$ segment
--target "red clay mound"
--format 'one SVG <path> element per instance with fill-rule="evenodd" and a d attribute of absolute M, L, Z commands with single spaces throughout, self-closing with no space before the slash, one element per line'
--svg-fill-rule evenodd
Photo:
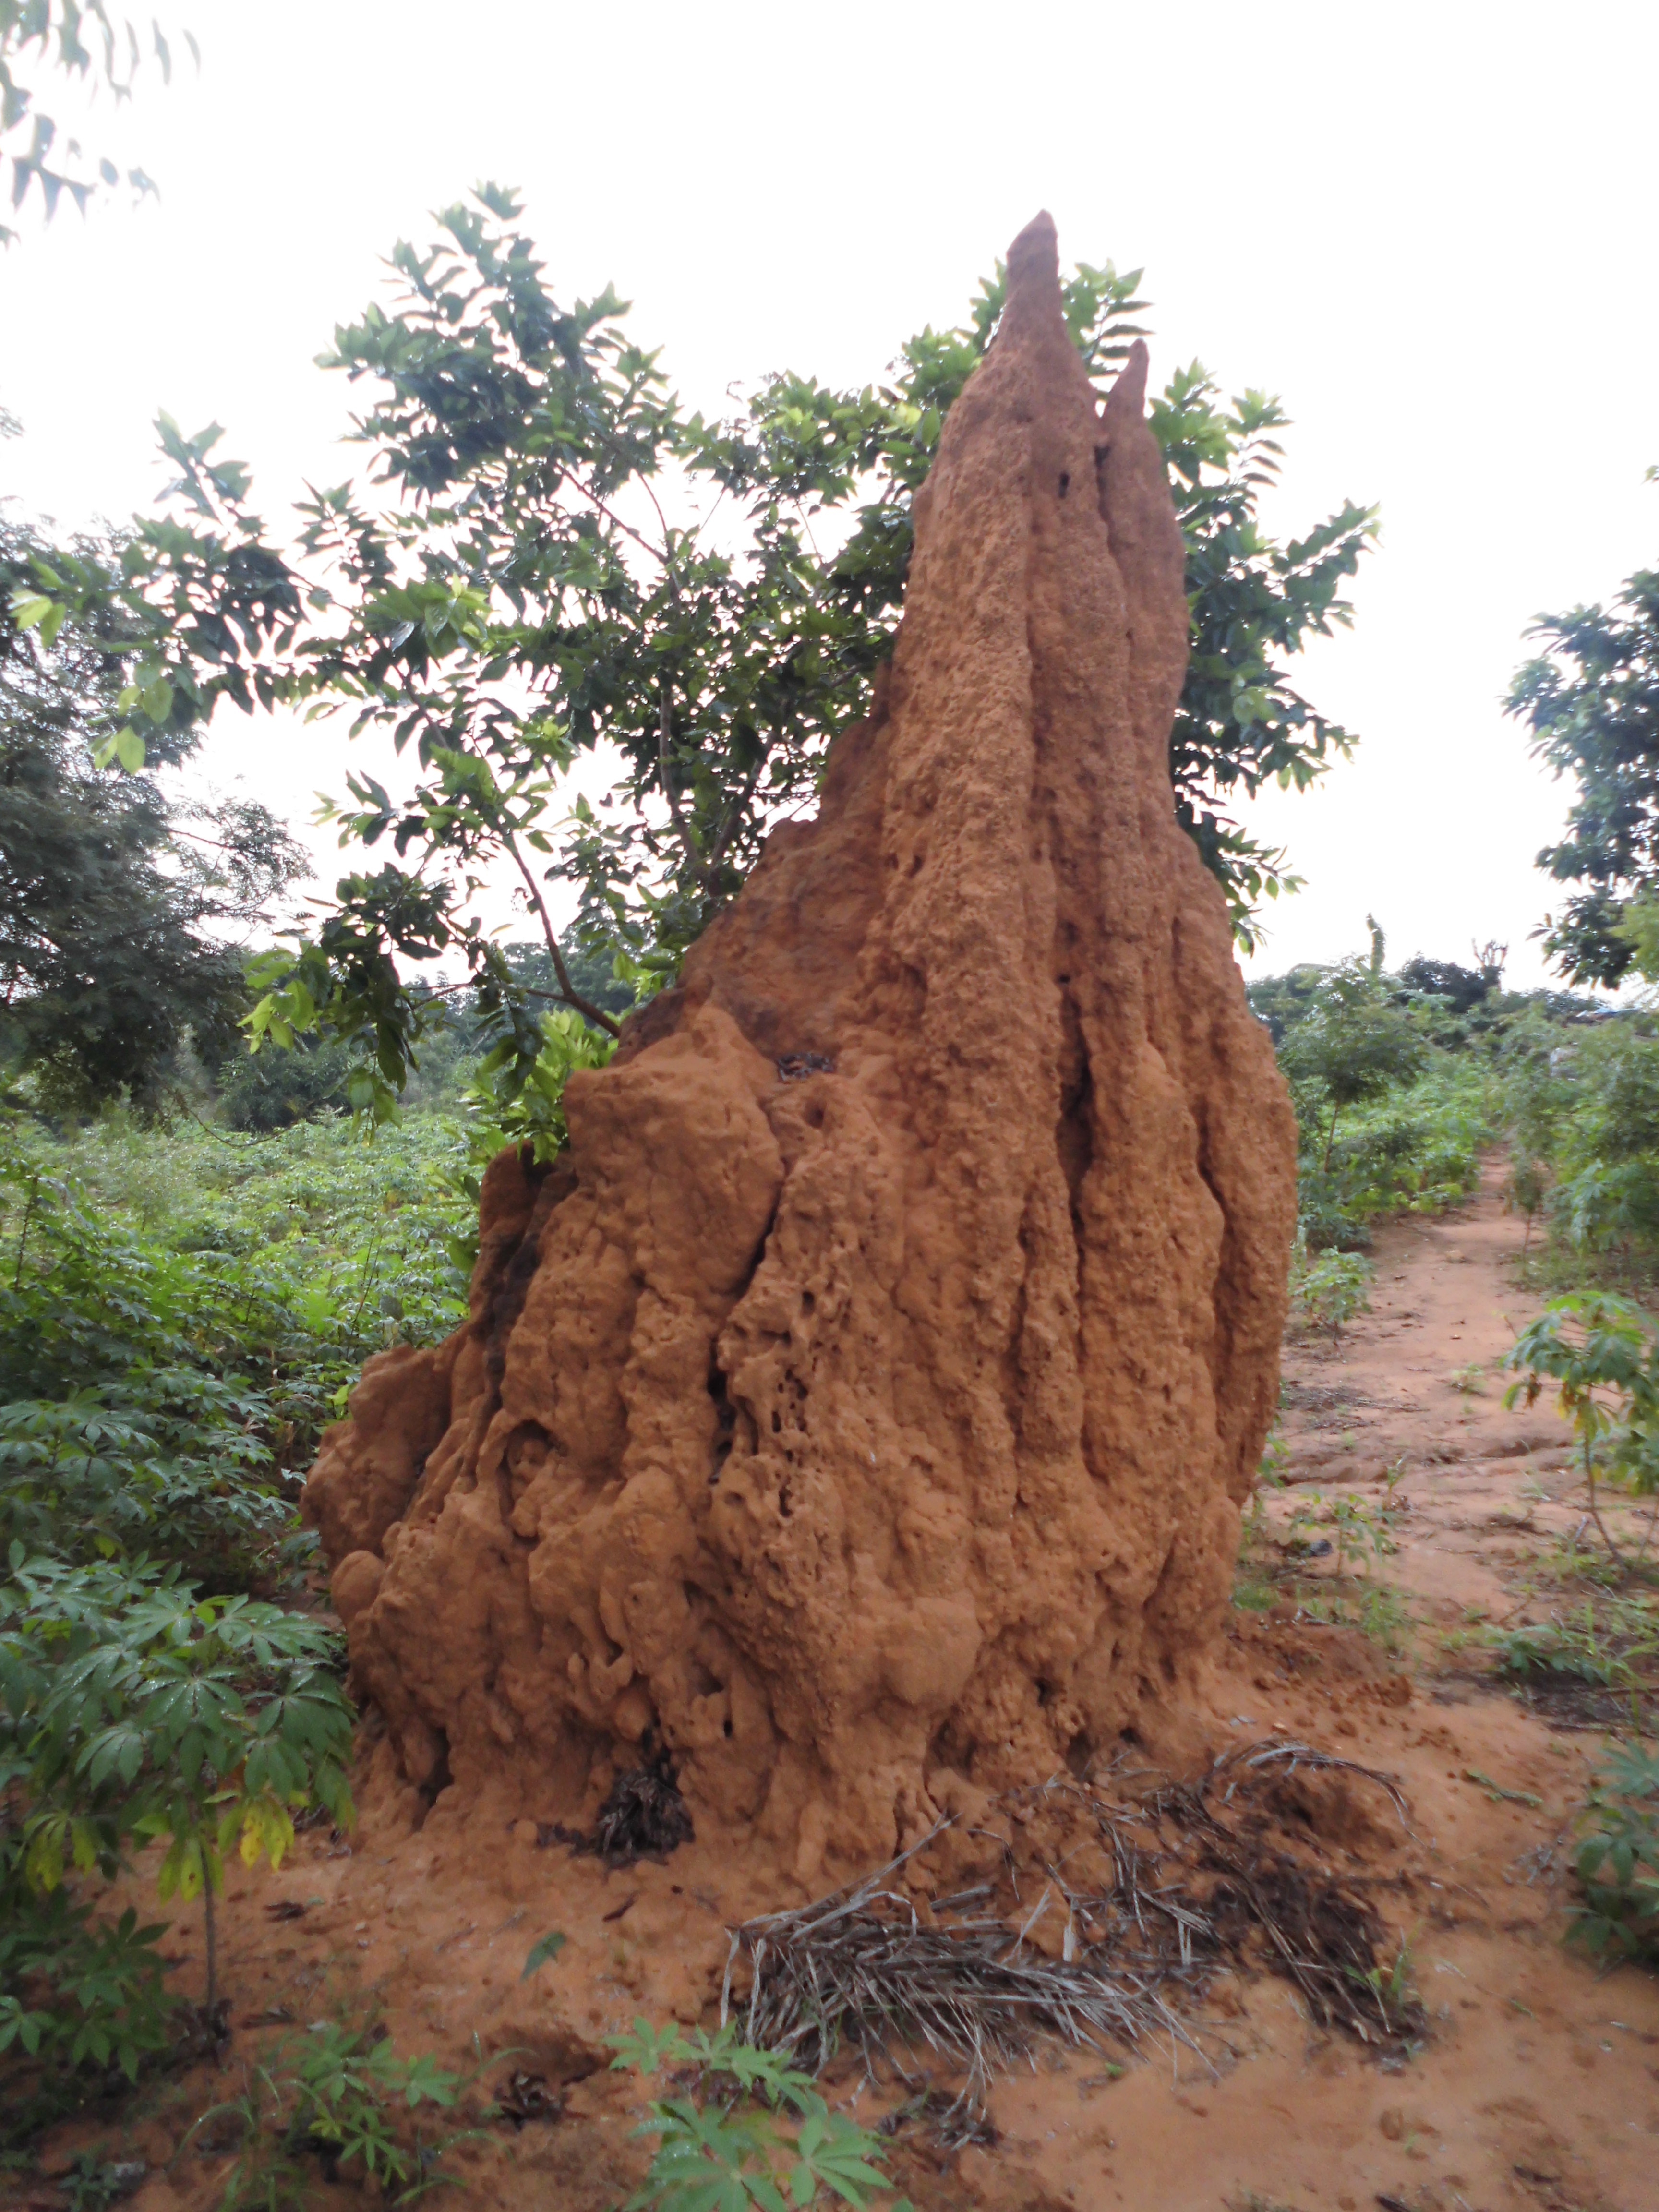
<path fill-rule="evenodd" d="M 1293 1119 L 1265 1033 L 1248 1013 L 1221 895 L 1174 818 L 1166 750 L 1187 652 L 1182 544 L 1158 447 L 1142 417 L 1142 348 L 1101 410 L 1062 322 L 1053 226 L 1042 216 L 1011 249 L 1007 308 L 993 348 L 948 417 L 938 463 L 921 496 L 903 629 L 872 717 L 835 746 L 817 820 L 775 831 L 751 880 L 690 953 L 682 984 L 630 1021 L 615 1062 L 569 1084 L 570 1149 L 545 1172 L 503 1154 L 488 1176 L 471 1322 L 443 1347 L 374 1360 L 308 1482 L 360 1685 L 381 1711 L 406 1780 L 464 1808 L 586 1826 L 617 1774 L 668 1755 L 702 1836 L 758 1840 L 804 1881 L 879 1860 L 946 1809 L 1038 1778 L 1182 1693 L 1221 1614 L 1246 1498 L 1273 1407 L 1294 1201 Z"/>

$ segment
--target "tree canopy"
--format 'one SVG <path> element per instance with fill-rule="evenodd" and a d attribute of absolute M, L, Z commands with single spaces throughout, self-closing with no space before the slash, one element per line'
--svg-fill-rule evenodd
<path fill-rule="evenodd" d="M 372 1048 L 379 1111 L 405 1079 L 423 1018 L 410 965 L 459 955 L 514 1064 L 527 1073 L 543 1037 L 534 1004 L 468 903 L 491 869 L 508 869 L 544 939 L 558 994 L 602 1029 L 616 1024 L 565 963 L 550 902 L 574 885 L 579 939 L 642 988 L 672 973 L 685 947 L 745 878 L 771 823 L 811 801 L 830 743 L 863 712 L 898 618 L 910 545 L 910 501 L 933 460 L 945 415 L 991 338 L 1003 301 L 1001 271 L 982 285 L 962 325 L 907 341 L 885 382 L 841 392 L 793 372 L 771 375 L 720 422 L 685 410 L 613 292 L 567 304 L 554 295 L 511 195 L 488 185 L 441 216 L 435 244 L 394 250 L 397 299 L 339 331 L 325 362 L 368 390 L 355 429 L 369 461 L 359 481 L 310 494 L 298 549 L 279 548 L 248 504 L 246 471 L 217 458 L 218 426 L 188 439 L 163 417 L 163 444 L 179 470 L 168 513 L 139 520 L 114 599 L 147 641 L 116 744 L 123 758 L 217 703 L 304 706 L 386 730 L 415 772 L 404 794 L 351 773 L 337 821 L 371 858 L 343 880 L 313 942 L 270 960 L 255 1030 L 283 1040 L 313 1026 Z M 1197 363 L 1176 374 L 1152 409 L 1188 540 L 1194 649 L 1170 752 L 1177 806 L 1250 943 L 1256 906 L 1295 880 L 1226 811 L 1270 779 L 1305 786 L 1353 742 L 1292 689 L 1284 666 L 1307 637 L 1350 618 L 1341 590 L 1376 530 L 1374 513 L 1352 504 L 1285 545 L 1262 530 L 1257 501 L 1276 469 L 1283 410 L 1261 392 L 1228 402 Z M 1080 264 L 1065 285 L 1066 314 L 1091 375 L 1104 389 L 1139 330 L 1139 275 Z M 64 564 L 19 601 L 22 623 L 100 603 L 106 577 Z M 617 777 L 599 804 L 561 797 L 566 772 L 602 744 L 612 749 Z"/>
<path fill-rule="evenodd" d="M 79 1110 L 123 1093 L 142 1108 L 155 1104 L 174 1079 L 187 1030 L 210 1062 L 232 1048 L 249 1003 L 242 957 L 228 938 L 270 915 L 271 900 L 307 866 L 300 849 L 263 806 L 239 797 L 188 804 L 153 773 L 179 765 L 199 742 L 198 726 L 177 716 L 152 732 L 149 773 L 127 774 L 107 759 L 112 734 L 124 726 L 123 694 L 134 646 L 112 592 L 123 549 L 107 539 L 84 537 L 62 550 L 25 526 L 0 519 L 0 1069 L 12 1079 L 27 1074 L 38 1100 Z M 83 615 L 20 629 L 10 608 L 14 592 L 68 557 L 82 574 L 102 575 L 106 590 Z"/>
<path fill-rule="evenodd" d="M 1632 904 L 1648 905 L 1659 890 L 1659 569 L 1629 577 L 1610 609 L 1595 604 L 1539 620 L 1528 634 L 1544 641 L 1544 651 L 1518 670 L 1508 694 L 1507 710 L 1530 726 L 1534 755 L 1577 785 L 1563 838 L 1539 853 L 1537 864 L 1559 883 L 1581 886 L 1547 922 L 1545 947 L 1572 982 L 1615 987 L 1639 959 Z"/>
<path fill-rule="evenodd" d="M 143 31 L 130 19 L 112 15 L 104 0 L 0 0 L 0 175 L 10 167 L 9 199 L 13 210 L 21 208 L 36 184 L 48 220 L 66 195 L 83 211 L 95 194 L 120 185 L 123 174 L 106 155 L 93 162 L 73 138 L 59 143 L 59 126 L 39 103 L 38 85 L 41 76 L 53 75 L 106 89 L 117 103 L 129 98 L 139 71 L 148 64 L 170 82 L 173 59 L 170 43 L 155 18 Z M 156 187 L 142 168 L 131 167 L 124 179 L 137 197 L 154 192 Z M 0 246 L 14 243 L 19 234 L 0 221 Z M 196 40 L 188 32 L 183 34 L 193 57 L 200 62 Z"/>

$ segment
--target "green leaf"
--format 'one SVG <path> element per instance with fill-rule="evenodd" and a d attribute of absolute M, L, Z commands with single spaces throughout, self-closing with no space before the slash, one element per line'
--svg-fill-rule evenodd
<path fill-rule="evenodd" d="M 567 1939 L 563 1932 L 556 1930 L 546 1934 L 532 1947 L 526 1957 L 520 1978 L 521 1983 L 527 1980 L 543 1966 L 556 1957 L 565 1945 Z"/>

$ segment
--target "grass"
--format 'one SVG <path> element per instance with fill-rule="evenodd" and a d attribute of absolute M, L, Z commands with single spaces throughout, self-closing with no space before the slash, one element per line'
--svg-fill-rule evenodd
<path fill-rule="evenodd" d="M 1302 1610 L 1313 1619 L 1328 1620 L 1332 1625 L 1352 1626 L 1394 1656 L 1401 1656 L 1410 1649 L 1419 1624 L 1404 1594 L 1393 1583 L 1367 1583 L 1330 1595 L 1326 1585 L 1304 1594 L 1300 1600 Z"/>
<path fill-rule="evenodd" d="M 1587 1598 L 1570 1612 L 1553 1612 L 1544 1620 L 1494 1626 L 1485 1632 L 1481 1640 L 1494 1652 L 1497 1672 L 1516 1680 L 1565 1679 L 1626 1689 L 1639 1686 L 1650 1669 L 1640 1664 L 1659 1654 L 1659 1620 L 1650 1607 L 1639 1600 L 1606 1595 Z"/>

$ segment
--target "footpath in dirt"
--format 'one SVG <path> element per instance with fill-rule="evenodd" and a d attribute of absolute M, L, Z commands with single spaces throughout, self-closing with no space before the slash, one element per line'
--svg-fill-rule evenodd
<path fill-rule="evenodd" d="M 1304 1990 L 1265 1960 L 1198 1972 L 1176 2002 L 1189 2039 L 1085 2054 L 1041 2045 L 1034 2064 L 994 2080 L 980 2142 L 947 2148 L 919 2120 L 894 2131 L 892 2169 L 918 2208 L 987 2207 L 987 2212 L 1212 2211 L 1638 2212 L 1659 2201 L 1659 1983 L 1637 1968 L 1601 1971 L 1564 1946 L 1572 1824 L 1604 1739 L 1577 1716 L 1532 1711 L 1492 1677 L 1468 1632 L 1513 1613 L 1580 1521 L 1565 1427 L 1547 1407 L 1505 1413 L 1496 1362 L 1538 1304 L 1514 1284 L 1521 1224 L 1499 1209 L 1497 1167 L 1459 1216 L 1393 1225 L 1377 1237 L 1374 1309 L 1333 1346 L 1304 1341 L 1286 1348 L 1280 1487 L 1267 1493 L 1251 1556 L 1307 1575 L 1266 1611 L 1236 1613 L 1189 1745 L 1200 1768 L 1231 1748 L 1309 1745 L 1398 1779 L 1408 1827 L 1380 1786 L 1341 1772 L 1307 1778 L 1279 1802 L 1304 1825 L 1300 1851 L 1387 1924 L 1390 1980 L 1418 2025 L 1408 2042 L 1314 2026 Z M 270 2040 L 372 2000 L 401 2050 L 477 2075 L 470 2105 L 479 2130 L 444 2160 L 480 2212 L 611 2212 L 640 2184 L 641 2081 L 608 2071 L 605 2038 L 635 2019 L 712 2018 L 734 1921 L 805 1893 L 756 1900 L 754 1871 L 693 1840 L 660 1859 L 610 1868 L 521 1822 L 489 1845 L 440 1803 L 416 1831 L 399 1798 L 371 1790 L 350 1839 L 309 1832 L 276 1877 L 233 1875 L 222 1915 L 222 1972 L 234 2004 L 219 2063 L 160 2079 L 122 2108 L 120 2155 L 147 2163 L 137 2212 L 203 2212 L 222 2199 L 238 2130 L 187 2130 L 204 2110 L 241 2094 Z M 1342 1497 L 1388 1513 L 1398 1549 L 1335 1582 L 1334 1552 L 1306 1557 Z M 825 2085 L 867 2121 L 906 2103 L 903 2089 L 864 2086 L 845 2055 Z M 48 2146 L 47 2171 L 112 2133 L 94 2113 Z M 179 1984 L 200 1973 L 199 1923 L 174 1923 Z M 570 1936 L 556 1960 L 522 1979 L 530 1947 L 555 1927 Z M 1358 1608 L 1369 1587 L 1376 1636 L 1310 1616 Z M 362 2203 L 319 2175 L 308 2203 Z M 1126 1747 L 1126 1759 L 1168 1759 L 1168 1747 Z"/>

